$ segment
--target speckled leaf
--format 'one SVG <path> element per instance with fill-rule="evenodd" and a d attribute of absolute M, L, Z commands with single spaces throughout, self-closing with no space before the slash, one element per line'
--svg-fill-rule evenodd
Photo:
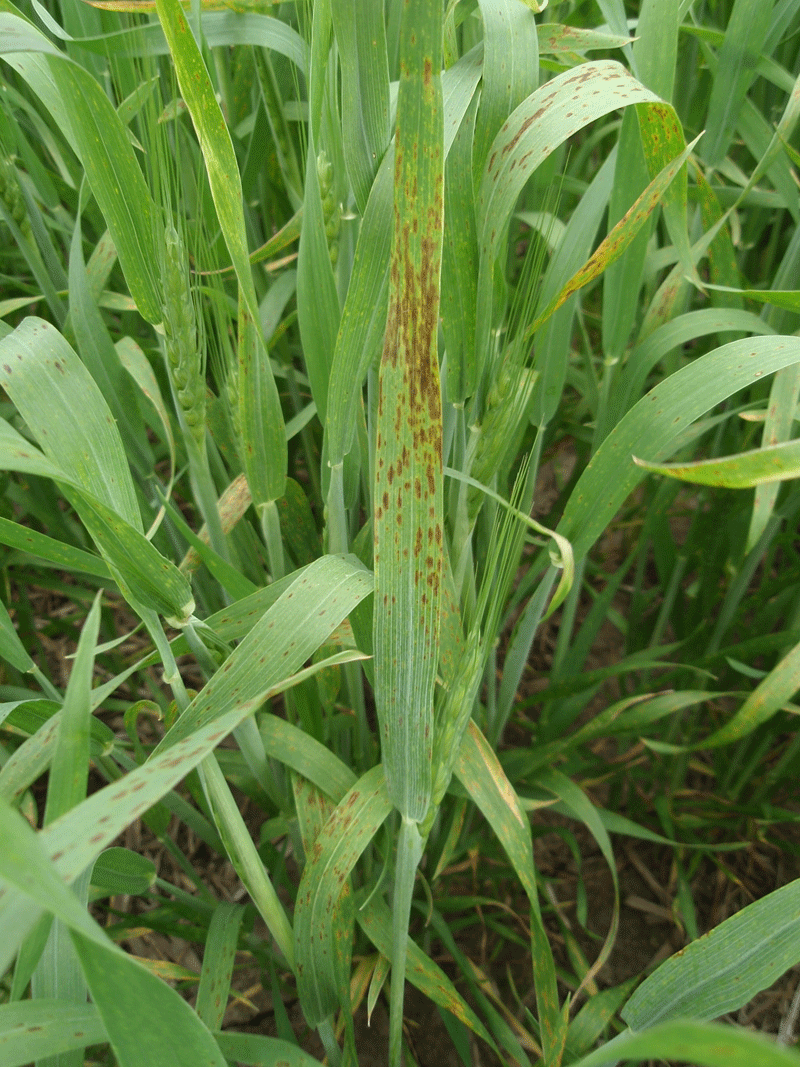
<path fill-rule="evenodd" d="M 476 348 L 479 353 L 487 347 L 491 323 L 492 279 L 494 260 L 520 192 L 534 170 L 552 151 L 590 123 L 614 110 L 632 104 L 654 102 L 658 99 L 615 60 L 586 63 L 551 80 L 524 100 L 507 119 L 493 142 L 481 183 L 478 207 L 478 226 L 480 253 Z"/>
<path fill-rule="evenodd" d="M 409 0 L 404 8 L 397 124 L 395 156 L 394 230 L 390 274 L 389 310 L 380 373 L 374 493 L 374 534 L 375 606 L 373 623 L 376 703 L 388 787 L 392 800 L 405 817 L 422 820 L 430 801 L 433 716 L 433 691 L 438 654 L 442 561 L 442 420 L 437 343 L 442 248 L 444 147 L 441 84 L 442 46 L 442 8 L 425 0 Z"/>
<path fill-rule="evenodd" d="M 328 556 L 306 569 L 256 625 L 176 723 L 145 764 L 96 793 L 42 831 L 37 838 L 49 855 L 55 870 L 65 882 L 72 882 L 128 825 L 159 800 L 208 755 L 218 743 L 261 704 L 269 692 L 281 689 L 354 606 L 372 589 L 371 575 L 355 562 Z M 14 947 L 47 905 L 47 893 L 34 901 L 12 893 L 12 925 L 4 926 L 8 894 L 0 894 L 0 971 L 7 965 L 6 950 L 13 956 Z M 23 877 L 29 865 L 20 861 L 18 874 Z M 41 875 L 36 876 L 36 885 L 44 885 Z"/>
<path fill-rule="evenodd" d="M 797 478 L 800 474 L 800 441 L 794 440 L 725 457 L 682 464 L 664 464 L 652 463 L 634 456 L 634 461 L 645 470 L 695 484 L 734 489 L 748 488 L 758 485 Z"/>
<path fill-rule="evenodd" d="M 644 223 L 662 202 L 666 191 L 677 175 L 685 172 L 684 165 L 697 139 L 683 150 L 683 152 L 669 163 L 650 184 L 582 267 L 573 276 L 542 312 L 529 330 L 532 335 L 542 324 L 578 290 L 603 273 L 608 266 L 619 258 L 630 244 Z"/>
<path fill-rule="evenodd" d="M 37 998 L 0 1005 L 0 1061 L 7 1067 L 21 1067 L 45 1057 L 101 1043 L 107 1040 L 106 1031 L 96 1006 L 88 1004 L 82 1005 L 69 1001 Z"/>
<path fill-rule="evenodd" d="M 209 1031 L 198 1016 L 176 990 L 132 958 L 121 953 L 111 952 L 75 932 L 72 937 L 93 1001 L 101 1016 L 119 1067 L 199 1067 L 226 1067 L 226 1061 Z"/>
<path fill-rule="evenodd" d="M 203 961 L 195 1009 L 202 1022 L 211 1030 L 220 1028 L 226 1010 L 239 934 L 245 909 L 243 905 L 221 902 L 215 907 L 209 926 L 203 956 Z"/>
<path fill-rule="evenodd" d="M 633 38 L 589 29 L 554 23 L 545 23 L 538 26 L 538 42 L 540 54 L 555 54 L 567 52 L 581 52 L 593 49 L 609 50 L 633 43 Z"/>
<path fill-rule="evenodd" d="M 800 960 L 800 880 L 795 880 L 744 908 L 661 964 L 636 990 L 620 1015 L 633 1030 L 645 1030 L 661 1022 L 679 1018 L 710 1020 L 738 1010 Z"/>
<path fill-rule="evenodd" d="M 306 863 L 298 890 L 295 914 L 295 956 L 298 988 L 305 1016 L 311 1026 L 317 1025 L 339 1007 L 336 967 L 336 947 L 333 943 L 335 906 L 355 864 L 392 809 L 382 767 L 378 765 L 366 773 L 346 795 L 331 816 L 314 844 Z"/>
<path fill-rule="evenodd" d="M 356 410 L 364 377 L 379 352 L 386 319 L 392 234 L 392 173 L 394 150 L 392 145 L 387 151 L 374 182 L 361 227 L 331 371 L 328 411 L 328 442 L 330 464 L 335 465 L 351 450 L 357 421 Z M 456 135 L 481 77 L 481 48 L 475 48 L 441 75 L 445 117 L 444 149 L 446 155 Z"/>

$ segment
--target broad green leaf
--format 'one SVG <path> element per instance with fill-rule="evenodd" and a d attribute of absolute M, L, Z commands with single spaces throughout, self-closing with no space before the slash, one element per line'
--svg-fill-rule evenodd
<path fill-rule="evenodd" d="M 634 462 L 645 470 L 695 484 L 708 485 L 721 488 L 738 489 L 797 478 L 800 474 L 800 441 L 794 440 L 726 457 L 683 464 L 664 464 L 652 463 L 634 456 Z"/>
<path fill-rule="evenodd" d="M 279 1038 L 269 1037 L 246 1033 L 227 1031 L 216 1031 L 214 1035 L 220 1049 L 228 1060 L 257 1067 L 321 1067 L 320 1062 L 297 1046 Z"/>
<path fill-rule="evenodd" d="M 632 462 L 631 455 L 646 452 L 655 462 L 669 455 L 677 439 L 694 421 L 735 392 L 780 369 L 800 361 L 800 339 L 789 337 L 761 337 L 732 342 L 700 358 L 663 381 L 634 406 L 606 438 L 581 476 L 567 503 L 559 531 L 572 542 L 576 560 L 582 558 L 645 474 Z"/>
<path fill-rule="evenodd" d="M 71 481 L 85 489 L 124 519 L 130 525 L 141 531 L 142 525 L 128 462 L 117 427 L 102 394 L 84 365 L 64 338 L 54 327 L 40 319 L 28 318 L 10 335 L 0 342 L 0 383 L 12 400 L 46 455 L 59 467 L 68 472 Z"/>
<path fill-rule="evenodd" d="M 434 685 L 438 654 L 443 549 L 442 422 L 437 340 L 442 249 L 444 156 L 441 78 L 442 56 L 442 9 L 423 0 L 412 0 L 404 7 L 395 156 L 394 220 L 388 318 L 380 370 L 374 484 L 374 546 L 375 602 L 373 624 L 375 695 L 383 760 L 390 797 L 403 816 L 421 821 L 430 803 Z"/>
<path fill-rule="evenodd" d="M 646 1030 L 660 1023 L 679 1018 L 710 1020 L 743 1007 L 759 992 L 767 988 L 800 960 L 800 880 L 796 880 L 749 905 L 667 960 L 637 988 L 621 1013 L 623 1019 L 634 1031 Z"/>
<path fill-rule="evenodd" d="M 79 1005 L 68 1001 L 38 999 L 21 1001 L 0 1005 L 0 1061 L 7 1067 L 23 1067 L 42 1058 L 106 1042 L 107 1038 L 101 1016 L 93 1004 Z"/>
<path fill-rule="evenodd" d="M 91 874 L 91 885 L 109 895 L 123 894 L 142 895 L 148 892 L 155 884 L 157 873 L 154 863 L 147 857 L 122 847 L 112 847 L 104 851 L 95 862 Z"/>
<path fill-rule="evenodd" d="M 334 811 L 319 836 L 305 866 L 298 891 L 295 913 L 295 956 L 298 988 L 305 1016 L 310 1025 L 316 1026 L 338 1008 L 337 980 L 332 918 L 335 905 L 355 864 L 392 809 L 382 766 L 378 765 L 361 777 Z"/>
<path fill-rule="evenodd" d="M 684 1020 L 658 1026 L 644 1033 L 625 1032 L 571 1065 L 571 1067 L 611 1067 L 621 1062 L 640 1062 L 644 1060 L 669 1060 L 704 1067 L 768 1067 L 799 1067 L 800 1059 L 796 1052 L 776 1044 L 767 1037 L 728 1025 L 722 1025 Z"/>
<path fill-rule="evenodd" d="M 132 958 L 108 950 L 78 933 L 73 933 L 73 941 L 94 1003 L 103 1021 L 107 1035 L 120 1067 L 198 1067 L 227 1067 L 226 1061 L 209 1031 L 189 1005 L 174 989 Z"/>

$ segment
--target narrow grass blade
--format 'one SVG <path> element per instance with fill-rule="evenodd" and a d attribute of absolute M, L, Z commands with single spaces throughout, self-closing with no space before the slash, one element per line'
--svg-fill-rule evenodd
<path fill-rule="evenodd" d="M 678 174 L 684 173 L 684 165 L 697 140 L 696 138 L 683 152 L 669 163 L 657 176 L 611 231 L 588 260 L 564 286 L 537 318 L 528 331 L 530 335 L 536 332 L 557 309 L 571 296 L 590 281 L 595 279 L 627 249 L 646 221 L 663 201 L 667 189 Z"/>
<path fill-rule="evenodd" d="M 533 856 L 530 825 L 518 797 L 490 746 L 474 723 L 470 721 L 464 734 L 454 772 L 484 816 L 503 846 L 527 894 L 530 906 L 536 994 L 546 1063 L 557 1063 L 566 1037 L 566 1017 L 559 1008 L 555 964 L 541 917 Z"/>
<path fill-rule="evenodd" d="M 716 167 L 722 162 L 728 150 L 746 94 L 756 74 L 755 68 L 768 32 L 773 4 L 767 0 L 754 4 L 747 0 L 735 0 L 719 56 L 717 71 L 713 84 L 706 125 L 707 137 L 703 147 L 703 154 L 709 165 Z"/>
<path fill-rule="evenodd" d="M 443 10 L 425 0 L 411 0 L 404 9 L 395 158 L 395 200 L 389 311 L 380 374 L 374 489 L 374 539 L 375 599 L 373 628 L 376 703 L 381 735 L 381 747 L 390 796 L 404 817 L 421 820 L 430 802 L 434 682 L 438 657 L 442 564 L 442 422 L 437 341 L 442 247 L 444 150 L 441 83 Z"/>
<path fill-rule="evenodd" d="M 417 867 L 424 850 L 424 843 L 417 824 L 403 816 L 397 841 L 392 918 L 392 950 L 391 957 L 392 973 L 390 997 L 389 1067 L 402 1067 L 402 1045 L 405 975 L 409 941 L 408 930 Z"/>
<path fill-rule="evenodd" d="M 447 357 L 447 377 L 446 398 L 451 403 L 462 401 L 474 393 L 476 372 L 475 333 L 475 319 L 478 257 L 473 174 L 472 168 L 474 129 L 476 110 L 472 105 L 460 126 L 447 160 L 445 183 L 446 188 L 442 272 L 441 305 L 442 327 Z"/>
<path fill-rule="evenodd" d="M 256 503 L 265 503 L 283 497 L 287 458 L 280 400 L 261 336 L 257 302 L 247 248 L 239 171 L 231 139 L 200 52 L 177 0 L 158 0 L 157 10 L 175 65 L 180 89 L 193 120 L 207 170 L 212 195 L 222 231 L 240 287 L 240 317 L 242 304 L 247 314 L 246 323 L 240 322 L 240 402 L 245 450 L 244 462 Z"/>
<path fill-rule="evenodd" d="M 102 930 L 89 915 L 74 893 L 66 886 L 48 857 L 42 832 L 37 835 L 24 818 L 4 800 L 0 800 L 0 825 L 4 846 L 0 853 L 0 962 L 4 973 L 41 911 L 51 912 L 66 925 L 81 932 L 88 938 L 122 953 L 111 944 Z M 85 868 L 85 864 L 73 874 L 75 878 Z M 80 811 L 80 806 L 71 811 Z M 85 837 L 85 826 L 81 832 Z"/>
<path fill-rule="evenodd" d="M 161 613 L 181 624 L 194 612 L 194 602 L 188 581 L 144 536 L 131 475 L 117 426 L 95 382 L 60 333 L 44 321 L 30 318 L 0 342 L 0 380 L 51 462 L 40 466 L 40 472 L 79 490 L 70 497 L 130 602 Z M 13 460 L 14 431 L 4 423 L 1 434 L 9 443 L 11 469 L 21 469 Z M 27 447 L 22 459 L 32 463 L 35 451 Z"/>
<path fill-rule="evenodd" d="M 228 1060 L 257 1067 L 321 1067 L 320 1062 L 297 1046 L 285 1040 L 253 1034 L 228 1031 L 217 1031 L 214 1036 L 220 1049 Z"/>
<path fill-rule="evenodd" d="M 581 476 L 567 504 L 559 531 L 572 542 L 576 560 L 582 558 L 645 474 L 629 458 L 646 450 L 657 461 L 669 455 L 674 441 L 697 419 L 736 391 L 782 368 L 800 362 L 800 340 L 792 337 L 760 337 L 733 342 L 718 349 L 677 372 L 657 386 L 634 406 L 605 440 Z"/>
<path fill-rule="evenodd" d="M 303 208 L 303 221 L 298 256 L 297 295 L 298 315 L 305 363 L 314 399 L 323 427 L 326 423 L 330 364 L 340 322 L 339 301 L 331 263 L 320 185 L 320 168 L 332 168 L 324 153 L 317 154 L 314 143 L 310 140 L 306 169 Z M 336 188 L 332 174 L 326 177 L 331 187 L 328 195 L 334 197 Z"/>
<path fill-rule="evenodd" d="M 244 289 L 240 287 L 239 304 L 237 365 L 238 379 L 237 412 L 243 450 L 242 461 L 253 501 L 258 508 L 284 496 L 287 454 L 285 430 L 277 389 L 261 333 L 258 317 L 251 313 Z"/>
<path fill-rule="evenodd" d="M 372 591 L 372 575 L 353 558 L 324 556 L 304 570 L 259 621 L 170 730 L 151 755 L 151 760 L 192 736 L 196 730 L 212 722 L 232 704 L 260 703 L 273 686 L 299 669 L 359 602 Z"/>
<path fill-rule="evenodd" d="M 327 748 L 303 731 L 285 720 L 272 714 L 260 717 L 259 730 L 267 755 L 280 761 L 311 782 L 337 805 L 355 784 L 356 777 L 352 770 Z"/>
<path fill-rule="evenodd" d="M 0 963 L 4 971 L 17 945 L 42 910 L 52 910 L 61 918 L 92 936 L 95 926 L 63 883 L 73 881 L 129 824 L 169 792 L 187 773 L 207 756 L 219 742 L 260 705 L 268 693 L 285 684 L 344 617 L 371 588 L 368 572 L 328 556 L 312 569 L 311 579 L 277 602 L 241 644 L 184 714 L 144 765 L 96 793 L 36 835 L 18 829 L 21 853 L 8 848 L 1 855 L 0 877 L 18 879 L 19 889 L 0 913 Z M 339 584 L 325 597 L 323 578 L 339 574 Z M 0 815 L 8 810 L 11 829 L 24 819 L 0 805 Z M 54 865 L 38 863 L 43 848 L 49 852 Z M 12 831 L 1 827 L 8 842 Z M 86 825 L 95 829 L 87 838 Z"/>
<path fill-rule="evenodd" d="M 82 162 L 93 193 L 109 227 L 132 295 L 143 317 L 154 324 L 161 320 L 161 297 L 156 265 L 157 230 L 154 204 L 133 151 L 127 132 L 105 92 L 90 74 L 61 54 L 30 24 L 8 12 L 14 5 L 4 4 L 6 11 L 0 13 L 8 31 L 35 37 L 44 55 L 27 52 L 17 52 L 3 56 L 48 107 L 55 121 L 71 142 Z"/>
<path fill-rule="evenodd" d="M 7 1067 L 24 1067 L 47 1056 L 54 1056 L 91 1045 L 103 1044 L 107 1039 L 106 1030 L 96 1006 L 90 1004 L 78 1005 L 67 1001 L 36 999 L 0 1005 L 0 1061 Z"/>
<path fill-rule="evenodd" d="M 334 811 L 317 840 L 304 869 L 298 892 L 295 914 L 295 956 L 298 987 L 305 1016 L 310 1025 L 317 1026 L 339 1007 L 332 917 L 335 905 L 354 865 L 387 817 L 392 807 L 388 794 L 382 766 L 378 765 L 363 775 Z"/>
<path fill-rule="evenodd" d="M 345 163 L 357 205 L 362 216 L 366 208 L 373 182 L 391 138 L 389 115 L 389 75 L 384 12 L 378 4 L 359 5 L 353 0 L 332 0 L 331 11 L 339 52 L 342 84 L 342 135 Z"/>
<path fill-rule="evenodd" d="M 4 604 L 0 601 L 0 657 L 10 664 L 17 670 L 24 674 L 33 669 L 35 665 L 20 639 Z"/>
<path fill-rule="evenodd" d="M 476 119 L 473 152 L 474 174 L 481 176 L 493 141 L 508 116 L 539 86 L 538 34 L 536 21 L 518 0 L 480 0 L 479 4 L 483 23 L 484 67 L 480 103 Z"/>
<path fill-rule="evenodd" d="M 606 209 L 614 178 L 614 159 L 613 155 L 603 163 L 572 215 L 561 240 L 554 252 L 543 279 L 538 308 L 546 306 L 583 265 L 590 254 L 600 222 Z M 559 406 L 568 370 L 571 336 L 576 304 L 574 299 L 544 323 L 536 339 L 534 368 L 538 375 L 532 404 L 531 419 L 534 424 L 543 428 L 554 418 Z"/>
<path fill-rule="evenodd" d="M 800 368 L 796 366 L 777 373 L 772 382 L 762 436 L 762 447 L 771 447 L 787 441 L 792 437 L 794 416 L 800 399 Z M 754 547 L 763 533 L 773 513 L 779 490 L 778 484 L 758 485 L 754 496 L 753 509 L 746 548 L 747 552 Z"/>
<path fill-rule="evenodd" d="M 734 742 L 746 736 L 781 710 L 800 689 L 800 644 L 794 646 L 759 684 L 729 721 L 702 742 L 704 747 L 717 747 Z"/>
<path fill-rule="evenodd" d="M 60 717 L 56 746 L 50 770 L 44 821 L 45 826 L 85 799 L 88 779 L 92 676 L 100 619 L 100 594 L 97 595 L 88 616 L 80 637 Z"/>

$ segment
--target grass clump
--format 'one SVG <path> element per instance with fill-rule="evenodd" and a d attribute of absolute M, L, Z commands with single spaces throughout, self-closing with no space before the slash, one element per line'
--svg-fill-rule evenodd
<path fill-rule="evenodd" d="M 795 87 L 799 17 L 794 4 L 690 0 L 584 3 L 490 0 L 282 3 L 221 10 L 213 3 L 16 4 L 1 2 L 0 216 L 10 237 L 0 249 L 4 604 L 0 612 L 0 1059 L 2 1064 L 116 1062 L 125 1067 L 207 1063 L 430 1062 L 421 1032 L 444 1035 L 439 1061 L 585 1066 L 644 1058 L 710 1064 L 795 1064 L 793 1007 L 752 1016 L 770 984 L 797 966 L 796 697 L 800 645 L 796 416 L 800 391 Z"/>

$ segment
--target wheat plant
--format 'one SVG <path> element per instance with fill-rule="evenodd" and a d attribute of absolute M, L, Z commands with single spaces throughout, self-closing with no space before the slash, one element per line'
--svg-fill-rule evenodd
<path fill-rule="evenodd" d="M 798 963 L 798 881 L 789 881 L 700 939 L 686 856 L 718 855 L 727 812 L 771 826 L 797 819 L 778 800 L 799 759 L 792 721 L 800 655 L 796 521 L 800 217 L 794 137 L 799 101 L 798 0 L 448 0 L 196 0 L 0 0 L 0 462 L 6 488 L 0 524 L 6 606 L 0 613 L 0 1065 L 114 1063 L 127 1067 L 313 1063 L 311 1030 L 330 1067 L 357 1063 L 367 1053 L 355 1021 L 386 999 L 390 1067 L 420 1059 L 404 1013 L 409 982 L 435 1005 L 461 1062 L 583 1067 L 656 1057 L 719 1067 L 800 1064 L 794 1049 L 719 1020 Z M 638 984 L 597 985 L 614 946 L 621 904 L 611 833 L 674 845 L 688 947 Z M 543 806 L 593 837 L 613 881 L 612 919 L 589 959 L 536 869 L 533 841 Z M 527 953 L 525 990 L 467 959 L 448 915 L 448 887 L 471 855 L 503 867 L 513 881 L 519 928 L 492 927 Z M 614 778 L 593 746 L 602 741 L 655 754 L 646 792 L 670 797 L 659 834 L 593 797 L 589 783 Z M 231 1025 L 227 1003 L 248 1001 L 237 980 L 244 959 L 272 1004 L 269 1034 Z M 197 971 L 125 950 L 144 929 L 202 945 Z M 33 623 L 38 589 L 67 604 L 58 669 Z M 232 870 L 238 889 L 230 900 L 204 878 L 185 841 L 186 833 Z M 696 816 L 679 786 L 698 765 L 719 787 L 717 814 Z M 184 880 L 164 878 L 149 857 L 121 844 L 132 827 L 150 835 Z M 619 661 L 593 671 L 588 655 L 605 622 L 620 635 Z M 535 641 L 556 620 L 547 670 L 535 690 L 526 685 Z M 568 453 L 572 470 L 542 503 L 546 467 Z M 631 527 L 623 559 L 608 563 L 607 545 Z M 689 510 L 680 543 L 669 525 L 678 506 Z M 434 942 L 446 946 L 456 977 L 437 964 Z M 283 1004 L 299 997 L 305 1038 Z M 585 896 L 574 921 L 588 931 Z"/>

